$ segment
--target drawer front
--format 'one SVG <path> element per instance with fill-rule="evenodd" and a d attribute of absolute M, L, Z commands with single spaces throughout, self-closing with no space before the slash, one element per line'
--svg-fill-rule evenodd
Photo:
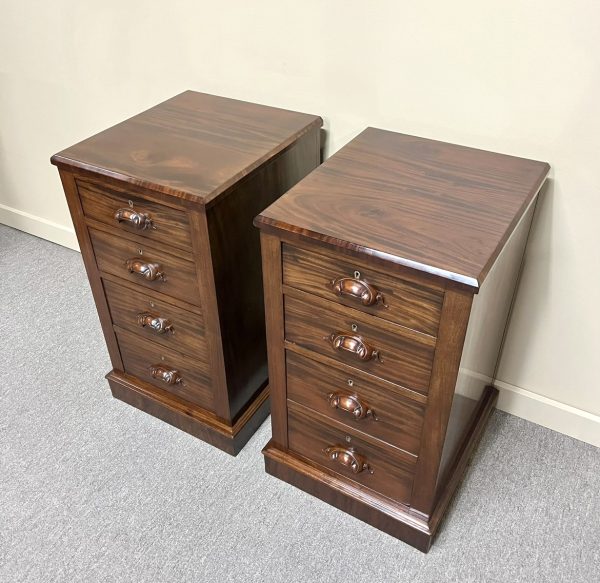
<path fill-rule="evenodd" d="M 112 274 L 147 288 L 178 298 L 195 305 L 199 305 L 199 296 L 195 265 L 191 262 L 153 247 L 146 246 L 120 237 L 118 232 L 110 233 L 93 229 L 89 229 L 98 266 L 101 271 Z"/>
<path fill-rule="evenodd" d="M 331 304 L 331 308 L 316 307 L 309 302 L 302 301 L 288 295 L 285 299 L 285 336 L 288 341 L 325 355 L 330 356 L 341 362 L 365 371 L 399 385 L 425 393 L 428 391 L 435 344 L 435 340 L 430 336 L 416 333 L 400 326 L 389 324 L 384 327 L 379 320 L 351 309 Z"/>
<path fill-rule="evenodd" d="M 421 432 L 423 422 L 424 406 L 399 396 L 393 392 L 386 386 L 361 374 L 356 374 L 309 359 L 288 350 L 287 355 L 287 381 L 288 399 L 344 424 L 351 428 L 368 434 L 415 455 L 419 452 Z"/>
<path fill-rule="evenodd" d="M 437 333 L 444 292 L 423 287 L 374 270 L 364 263 L 344 257 L 334 258 L 290 246 L 283 245 L 283 281 L 287 285 L 360 310 L 424 333 L 435 336 Z"/>
<path fill-rule="evenodd" d="M 110 281 L 103 280 L 104 287 L 113 323 L 122 328 L 172 349 L 207 360 L 207 351 L 202 316 L 188 311 L 141 292 L 136 292 Z"/>
<path fill-rule="evenodd" d="M 394 500 L 405 504 L 409 504 L 414 475 L 414 466 L 396 458 L 386 450 L 374 446 L 323 423 L 298 411 L 288 409 L 288 427 L 289 449 L 332 471 Z M 353 463 L 357 472 L 352 469 Z"/>
<path fill-rule="evenodd" d="M 131 193 L 118 191 L 99 184 L 77 180 L 78 189 L 84 213 L 88 217 L 127 232 L 146 237 L 150 240 L 170 245 L 190 251 L 191 247 L 190 225 L 185 211 L 172 208 L 142 198 Z"/>
<path fill-rule="evenodd" d="M 125 372 L 153 385 L 176 395 L 188 401 L 209 409 L 213 406 L 211 387 L 207 364 L 198 358 L 191 358 L 180 353 L 144 339 L 120 329 L 116 331 Z"/>

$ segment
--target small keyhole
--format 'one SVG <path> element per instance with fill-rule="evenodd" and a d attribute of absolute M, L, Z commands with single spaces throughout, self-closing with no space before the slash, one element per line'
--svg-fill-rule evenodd
<path fill-rule="evenodd" d="M 347 383 L 351 388 L 354 384 L 354 381 L 352 379 L 348 379 L 347 382 Z"/>
<path fill-rule="evenodd" d="M 357 332 L 358 328 L 357 324 L 353 324 L 352 323 L 351 328 L 353 332 Z"/>
<path fill-rule="evenodd" d="M 151 301 L 150 303 L 150 307 L 154 308 L 155 306 L 154 302 Z"/>
<path fill-rule="evenodd" d="M 133 202 L 132 200 L 128 200 L 128 203 L 129 207 L 133 208 Z"/>
<path fill-rule="evenodd" d="M 351 442 L 351 438 L 350 436 L 346 436 L 345 438 L 346 442 L 350 443 Z"/>
<path fill-rule="evenodd" d="M 355 279 L 359 279 L 361 278 L 361 274 L 358 270 L 354 271 L 354 277 Z"/>
<path fill-rule="evenodd" d="M 143 250 L 140 248 L 139 247 L 137 251 L 139 255 L 143 255 Z"/>

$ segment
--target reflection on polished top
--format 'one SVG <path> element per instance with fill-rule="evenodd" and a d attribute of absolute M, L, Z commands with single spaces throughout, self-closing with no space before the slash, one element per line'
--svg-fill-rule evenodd
<path fill-rule="evenodd" d="M 472 288 L 478 289 L 508 238 L 546 178 L 550 167 L 546 163 L 494 153 L 373 128 L 368 128 L 261 214 L 256 221 L 261 227 L 296 233 L 307 238 L 358 251 L 462 283 Z"/>
<path fill-rule="evenodd" d="M 323 123 L 320 117 L 191 91 L 187 91 L 52 156 L 53 163 L 77 167 L 161 192 L 207 204 L 253 170 L 278 154 L 304 134 Z"/>

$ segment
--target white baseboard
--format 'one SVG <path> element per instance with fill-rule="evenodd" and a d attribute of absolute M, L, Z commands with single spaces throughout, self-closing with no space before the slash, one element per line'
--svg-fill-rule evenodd
<path fill-rule="evenodd" d="M 6 225 L 77 251 L 79 251 L 79 247 L 75 233 L 73 228 L 64 226 L 45 219 L 2 204 L 0 204 L 0 222 Z"/>
<path fill-rule="evenodd" d="M 600 448 L 600 416 L 588 412 L 499 380 L 492 382 L 500 391 L 497 408 L 511 414 Z M 490 379 L 472 371 L 461 368 L 461 379 L 459 393 L 471 398 L 478 398 L 482 382 L 487 383 Z"/>
<path fill-rule="evenodd" d="M 493 383 L 500 391 L 497 407 L 502 410 L 553 430 L 600 448 L 600 416 L 585 411 L 502 381 L 497 380 Z"/>

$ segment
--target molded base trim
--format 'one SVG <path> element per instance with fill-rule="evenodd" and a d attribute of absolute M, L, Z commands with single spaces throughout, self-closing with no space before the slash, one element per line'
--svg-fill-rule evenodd
<path fill-rule="evenodd" d="M 106 377 L 114 397 L 127 403 L 232 455 L 236 456 L 269 414 L 270 409 L 268 384 L 263 388 L 249 404 L 232 426 L 210 412 L 190 403 L 182 401 L 170 394 L 113 369 Z"/>
<path fill-rule="evenodd" d="M 487 387 L 465 432 L 445 484 L 440 490 L 440 494 L 432 515 L 428 517 L 412 512 L 409 508 L 380 495 L 375 492 L 357 487 L 354 483 L 286 450 L 281 448 L 271 440 L 263 450 L 266 471 L 276 477 L 405 542 L 423 552 L 428 552 L 452 496 L 455 492 L 467 468 L 468 463 L 491 415 L 499 392 L 493 387 Z"/>
<path fill-rule="evenodd" d="M 77 251 L 79 251 L 79 247 L 73 227 L 66 227 L 43 218 L 2 204 L 0 204 L 0 223 L 4 224 L 8 226 Z"/>

